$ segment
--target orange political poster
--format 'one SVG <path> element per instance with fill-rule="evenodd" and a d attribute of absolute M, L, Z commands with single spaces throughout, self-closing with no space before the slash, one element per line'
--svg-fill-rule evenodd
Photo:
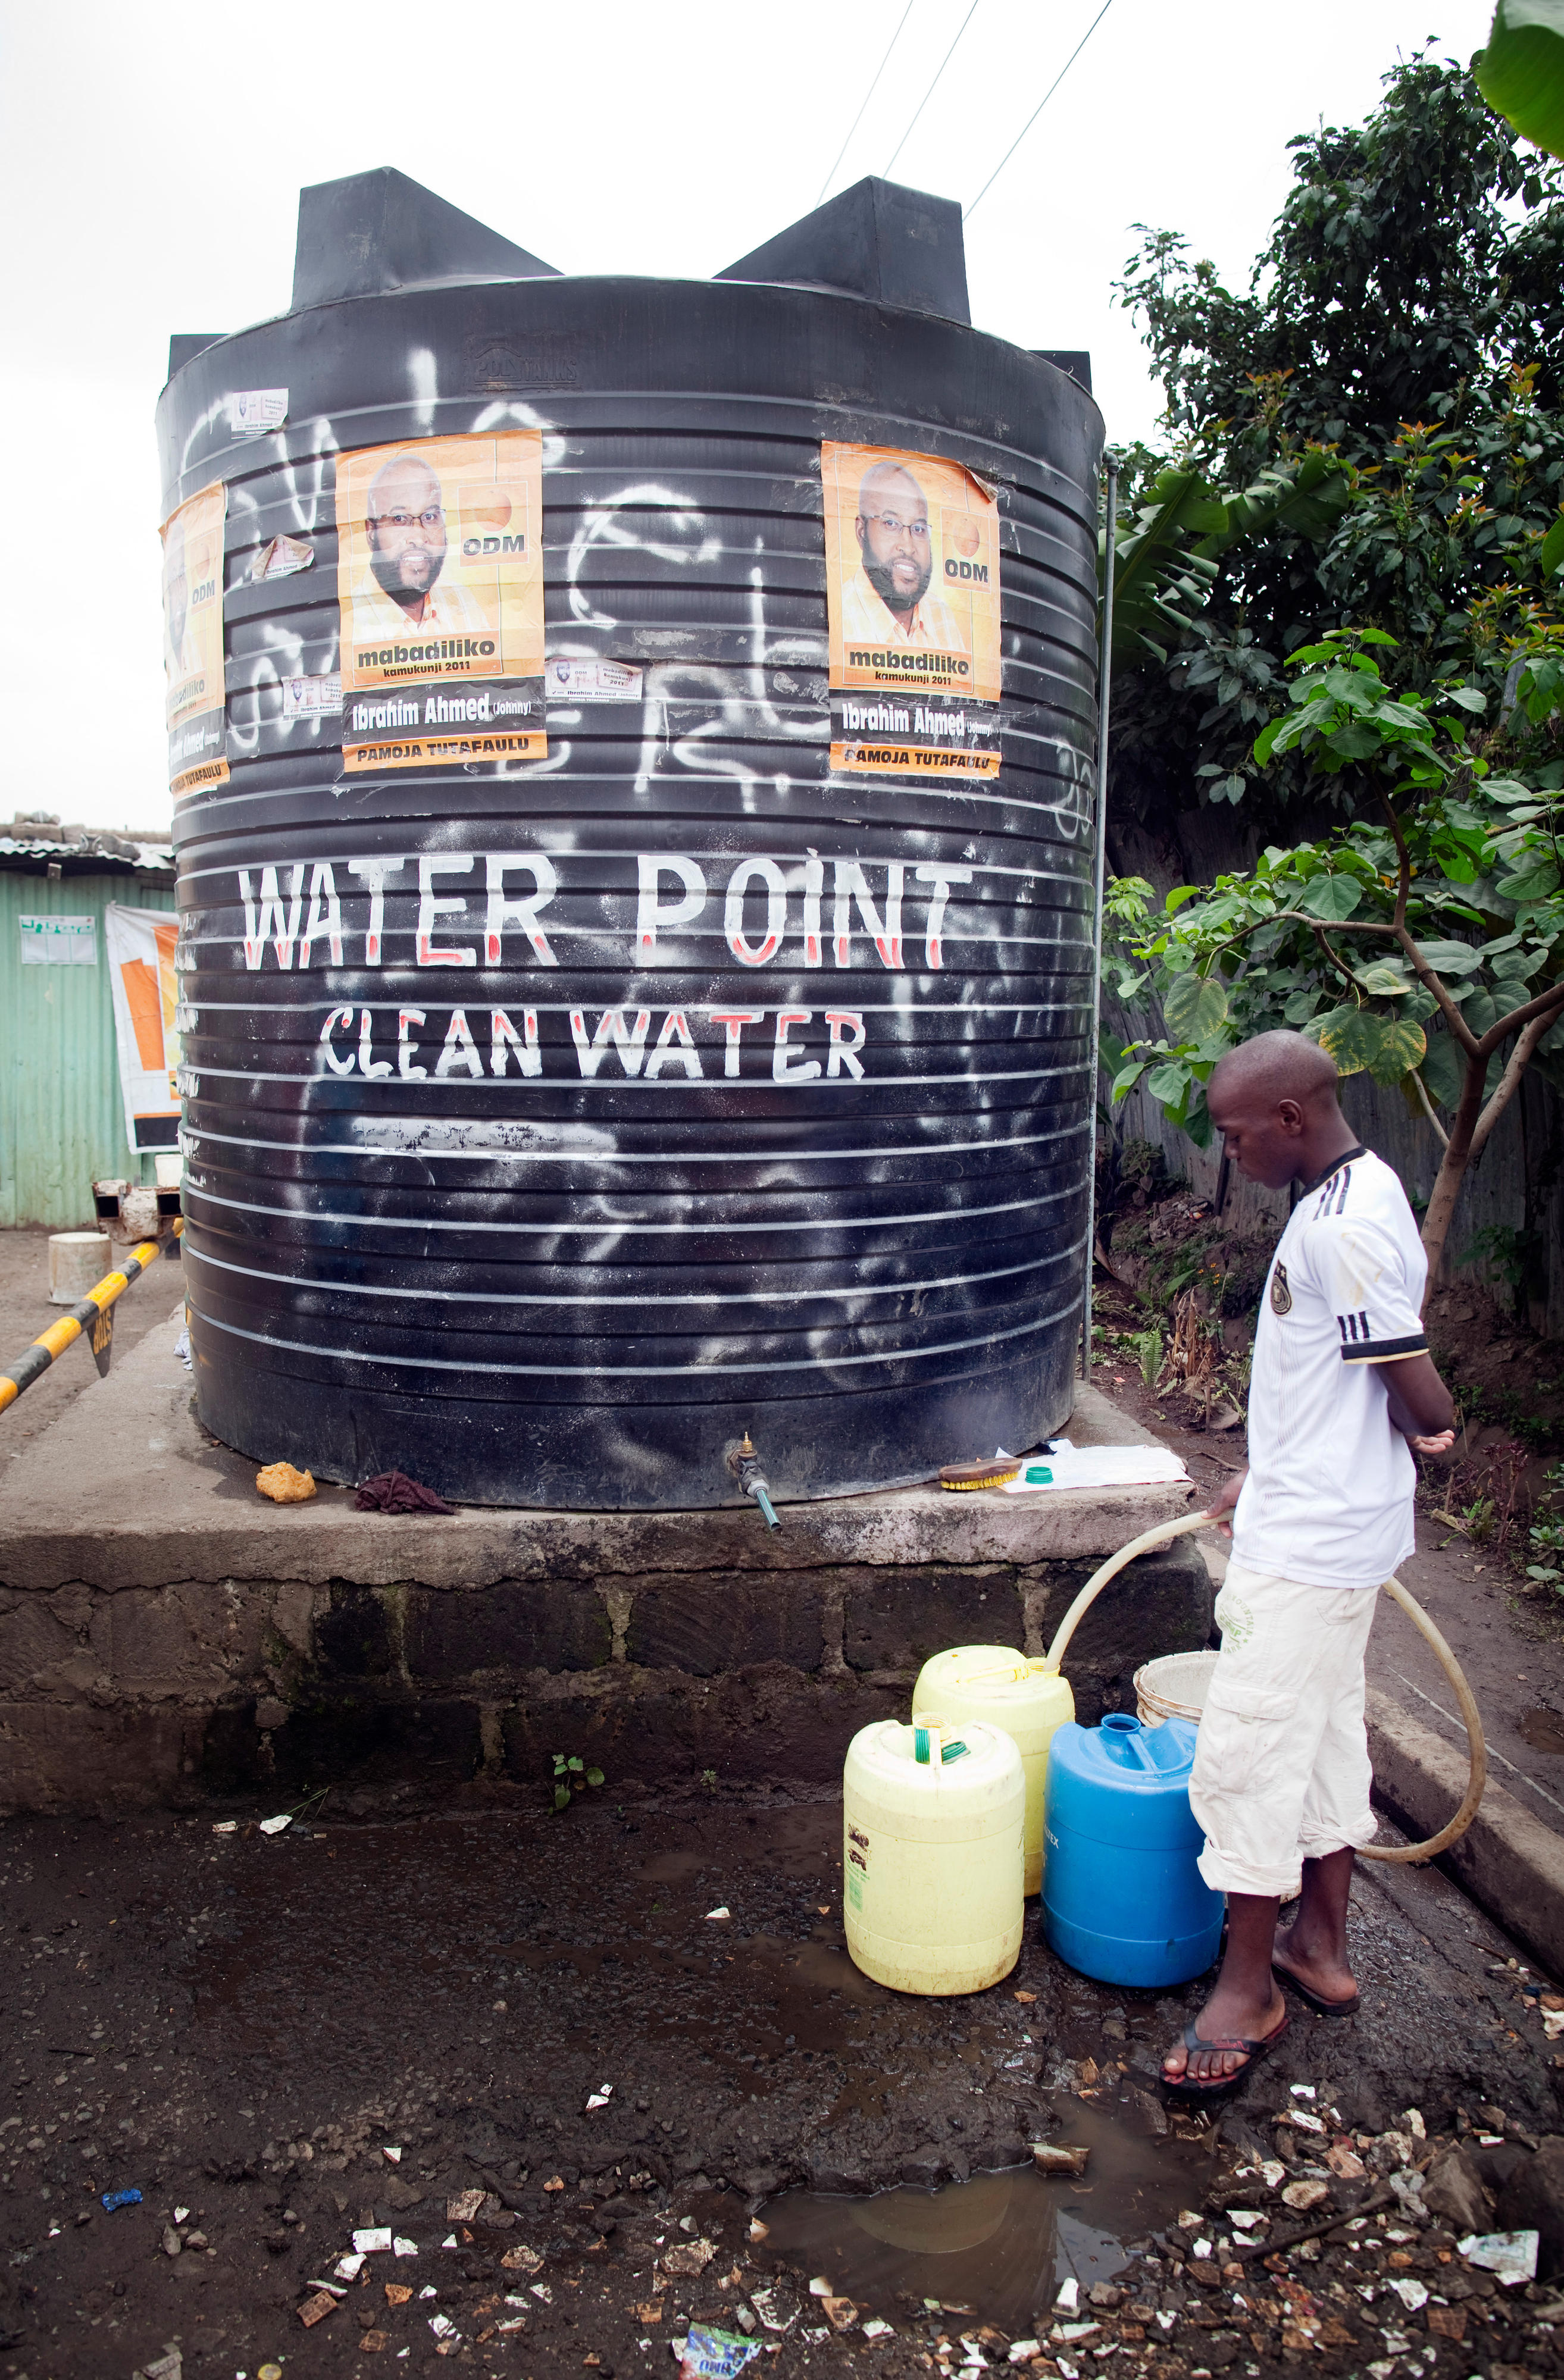
<path fill-rule="evenodd" d="M 833 769 L 994 775 L 999 769 L 1000 629 L 998 506 L 996 496 L 962 467 L 939 456 L 826 441 L 821 448 L 825 534 Z"/>
<path fill-rule="evenodd" d="M 227 781 L 223 617 L 226 486 L 216 481 L 176 509 L 162 528 L 165 722 L 168 737 L 168 777 L 175 795 Z"/>
<path fill-rule="evenodd" d="M 344 763 L 348 772 L 540 758 L 545 756 L 542 553 L 542 432 L 524 431 L 413 441 L 340 455 L 336 466 Z"/>
<path fill-rule="evenodd" d="M 177 1075 L 181 1053 L 177 1028 L 178 980 L 177 969 L 177 919 L 173 913 L 110 903 L 104 915 L 128 1144 L 132 1150 L 173 1146 L 180 1110 Z"/>

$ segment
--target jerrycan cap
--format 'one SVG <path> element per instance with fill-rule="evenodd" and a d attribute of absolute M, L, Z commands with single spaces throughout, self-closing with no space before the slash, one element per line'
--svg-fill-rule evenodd
<path fill-rule="evenodd" d="M 1118 1768 L 1154 1778 L 1188 1767 L 1192 1758 L 1194 1728 L 1172 1720 L 1156 1729 L 1148 1729 L 1136 1713 L 1110 1712 L 1102 1717 L 1097 1732 L 1101 1752 Z"/>

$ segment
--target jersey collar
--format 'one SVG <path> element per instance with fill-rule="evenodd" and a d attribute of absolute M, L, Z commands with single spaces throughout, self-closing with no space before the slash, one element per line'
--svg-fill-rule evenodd
<path fill-rule="evenodd" d="M 1344 1166 L 1369 1154 L 1364 1144 L 1357 1144 L 1338 1154 L 1322 1172 L 1312 1180 L 1301 1185 L 1297 1195 L 1300 1200 L 1309 1196 Z"/>

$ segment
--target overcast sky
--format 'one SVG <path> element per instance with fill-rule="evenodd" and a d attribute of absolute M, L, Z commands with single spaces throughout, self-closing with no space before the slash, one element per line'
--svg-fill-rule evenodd
<path fill-rule="evenodd" d="M 3 649 L 10 662 L 0 821 L 37 808 L 95 825 L 166 824 L 153 415 L 172 331 L 233 330 L 286 309 L 299 185 L 394 164 L 564 271 L 706 276 L 811 210 L 895 30 L 905 0 L 790 0 L 779 10 L 714 0 L 666 0 L 660 8 L 581 0 L 571 9 L 471 0 L 458 13 L 383 0 L 370 12 L 322 0 L 305 15 L 85 0 L 58 10 L 0 0 L 5 58 L 0 146 L 11 290 L 2 388 L 14 510 L 24 490 L 43 519 L 11 555 Z M 1492 0 L 1314 0 L 1306 13 L 1248 0 L 1115 0 L 1065 81 L 967 227 L 973 322 L 1024 346 L 1089 348 L 1110 438 L 1154 434 L 1159 400 L 1112 288 L 1141 222 L 1179 229 L 1230 279 L 1244 277 L 1286 191 L 1289 137 L 1318 123 L 1360 121 L 1394 58 L 1431 38 L 1464 62 L 1485 38 Z M 953 58 L 896 162 L 894 178 L 970 203 L 1095 16 L 1101 0 L 978 0 Z M 968 0 L 913 0 L 910 17 L 831 188 L 886 170 L 962 21 Z"/>

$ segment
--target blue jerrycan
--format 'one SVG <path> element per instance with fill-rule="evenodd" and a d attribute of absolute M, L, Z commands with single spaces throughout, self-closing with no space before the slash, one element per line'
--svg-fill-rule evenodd
<path fill-rule="evenodd" d="M 1205 1886 L 1195 1864 L 1204 1838 L 1191 1810 L 1188 1791 L 1197 1730 L 1176 1718 L 1151 1730 L 1131 1715 L 1109 1713 L 1094 1730 L 1069 1723 L 1057 1728 L 1050 1746 L 1045 1791 L 1043 1928 L 1046 1943 L 1072 1968 L 1099 1980 L 1127 1986 L 1154 1988 L 1185 1982 L 1209 1968 L 1219 1949 L 1225 1898 Z"/>

